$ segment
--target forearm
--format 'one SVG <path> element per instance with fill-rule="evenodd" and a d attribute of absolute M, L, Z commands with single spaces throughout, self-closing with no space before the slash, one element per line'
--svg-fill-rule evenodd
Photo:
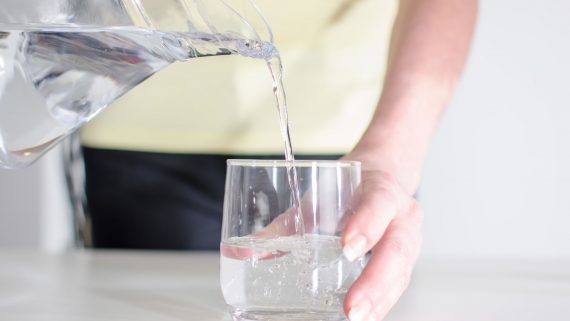
<path fill-rule="evenodd" d="M 442 112 L 449 100 L 461 73 L 468 53 L 477 14 L 477 0 L 401 0 L 399 12 L 393 29 L 386 77 L 383 92 L 376 111 L 367 130 L 353 152 L 357 157 L 361 158 L 368 169 L 380 169 L 392 173 L 411 194 L 415 192 L 419 183 L 422 165 L 430 142 Z"/>

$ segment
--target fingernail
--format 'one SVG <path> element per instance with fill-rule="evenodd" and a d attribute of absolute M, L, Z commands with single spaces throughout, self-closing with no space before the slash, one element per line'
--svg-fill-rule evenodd
<path fill-rule="evenodd" d="M 343 248 L 343 255 L 351 262 L 364 255 L 366 250 L 367 240 L 364 236 L 358 234 L 352 237 Z"/>
<path fill-rule="evenodd" d="M 350 321 L 366 321 L 371 310 L 371 306 L 370 301 L 366 299 L 366 300 L 361 301 L 351 308 L 349 312 L 348 317 Z"/>
<path fill-rule="evenodd" d="M 375 315 L 374 314 L 370 314 L 366 319 L 366 321 L 375 321 L 377 320 Z"/>

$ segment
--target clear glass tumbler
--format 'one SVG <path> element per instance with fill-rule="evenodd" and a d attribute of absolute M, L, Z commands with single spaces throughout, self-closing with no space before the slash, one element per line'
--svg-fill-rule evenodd
<path fill-rule="evenodd" d="M 289 183 L 286 161 L 260 160 L 229 160 L 226 180 L 221 247 L 221 284 L 224 297 L 234 320 L 324 320 L 329 321 L 346 320 L 342 309 L 343 299 L 348 289 L 360 274 L 365 265 L 365 258 L 350 262 L 342 255 L 340 238 L 348 217 L 354 212 L 359 200 L 359 186 L 361 178 L 360 163 L 347 161 L 295 161 L 295 167 L 297 172 L 301 209 L 300 213 L 292 203 L 292 193 Z"/>

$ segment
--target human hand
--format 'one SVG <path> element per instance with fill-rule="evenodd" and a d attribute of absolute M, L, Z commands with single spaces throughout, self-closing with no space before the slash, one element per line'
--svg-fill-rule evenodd
<path fill-rule="evenodd" d="M 352 286 L 345 297 L 344 310 L 350 321 L 378 321 L 382 320 L 399 299 L 409 284 L 413 268 L 419 255 L 421 244 L 421 236 L 422 212 L 418 203 L 398 182 L 393 175 L 381 170 L 369 169 L 363 162 L 361 201 L 354 215 L 349 219 L 343 233 L 343 254 L 350 260 L 354 260 L 372 250 L 367 266 L 359 278 Z"/>
<path fill-rule="evenodd" d="M 348 216 L 347 221 L 338 225 L 345 226 L 342 239 L 345 257 L 354 260 L 372 250 L 372 254 L 366 267 L 359 278 L 348 291 L 344 303 L 344 309 L 351 321 L 380 321 L 397 301 L 408 285 L 414 264 L 418 256 L 421 242 L 421 226 L 422 214 L 418 204 L 392 174 L 378 168 L 389 168 L 389 166 L 369 165 L 378 163 L 370 152 L 358 154 L 353 153 L 344 158 L 352 160 L 362 160 L 362 178 L 360 186 L 359 201 L 353 214 Z M 271 238 L 296 234 L 294 221 L 297 212 L 295 208 L 291 208 L 276 217 L 271 223 L 252 235 L 257 238 Z M 281 256 L 286 253 L 257 251 L 239 247 L 225 247 L 223 243 L 221 250 L 224 256 L 243 260 L 250 259 L 263 260 Z M 303 195 L 301 203 L 303 215 L 312 213 L 311 190 Z M 305 219 L 305 229 L 310 231 L 312 219 Z M 414 187 L 408 187 L 410 191 Z"/>

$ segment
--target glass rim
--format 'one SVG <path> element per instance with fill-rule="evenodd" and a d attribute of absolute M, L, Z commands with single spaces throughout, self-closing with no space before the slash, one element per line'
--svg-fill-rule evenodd
<path fill-rule="evenodd" d="M 361 161 L 335 160 L 295 160 L 293 163 L 295 167 L 300 167 L 304 168 L 311 167 L 322 167 L 329 168 L 333 167 L 352 168 L 361 168 Z M 259 159 L 227 159 L 227 166 L 252 167 L 287 167 L 289 162 L 285 160 Z"/>

